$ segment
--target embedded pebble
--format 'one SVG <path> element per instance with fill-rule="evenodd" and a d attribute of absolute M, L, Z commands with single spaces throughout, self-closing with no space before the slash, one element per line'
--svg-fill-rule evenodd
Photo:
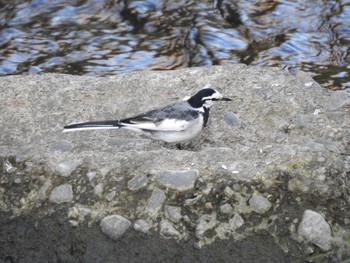
<path fill-rule="evenodd" d="M 232 112 L 227 112 L 224 116 L 224 118 L 225 122 L 231 126 L 237 126 L 239 127 L 241 123 L 241 122 L 238 116 Z"/>
<path fill-rule="evenodd" d="M 313 84 L 313 82 L 308 82 L 304 84 L 306 88 L 307 87 L 311 87 Z"/>
<path fill-rule="evenodd" d="M 330 227 L 323 217 L 323 216 L 318 213 L 311 210 L 305 210 L 301 221 L 298 228 L 298 235 L 303 238 L 304 238 L 308 241 L 317 246 L 324 251 L 328 251 L 331 250 L 332 246 L 331 242 L 332 236 L 331 228 Z"/>
<path fill-rule="evenodd" d="M 7 160 L 3 162 L 3 166 L 4 172 L 9 173 L 11 173 L 17 170 L 18 169 L 14 166 L 12 164 L 10 161 Z"/>
<path fill-rule="evenodd" d="M 89 178 L 88 179 L 90 183 L 96 176 L 98 174 L 94 171 L 90 171 L 92 172 L 89 172 L 85 175 Z"/>
<path fill-rule="evenodd" d="M 61 176 L 66 177 L 70 176 L 73 171 L 77 168 L 78 162 L 74 160 L 68 160 L 70 161 L 63 162 L 59 164 L 55 167 L 56 172 L 58 172 Z"/>
<path fill-rule="evenodd" d="M 156 187 L 153 191 L 151 196 L 146 207 L 146 212 L 149 216 L 153 218 L 157 216 L 159 211 L 161 208 L 166 198 L 166 196 L 163 191 L 157 188 Z"/>
<path fill-rule="evenodd" d="M 120 215 L 111 215 L 106 217 L 101 221 L 101 222 L 100 226 L 103 233 L 109 237 L 114 240 L 118 240 L 129 228 L 131 224 L 129 220 L 124 217 Z"/>
<path fill-rule="evenodd" d="M 207 231 L 214 228 L 217 224 L 216 217 L 216 213 L 211 213 L 213 214 L 205 214 L 200 217 L 197 222 L 195 234 L 197 238 L 203 238 L 204 235 L 206 231 Z"/>
<path fill-rule="evenodd" d="M 190 199 L 186 199 L 184 203 L 184 206 L 190 206 L 196 204 L 202 197 L 202 195 L 200 194 L 194 198 Z"/>
<path fill-rule="evenodd" d="M 220 206 L 220 212 L 224 214 L 231 214 L 233 211 L 233 209 L 231 205 L 227 203 L 225 204 Z"/>
<path fill-rule="evenodd" d="M 195 169 L 190 169 L 192 170 L 176 171 L 171 171 L 167 170 L 160 174 L 156 179 L 159 183 L 171 189 L 182 191 L 189 190 L 194 188 L 194 184 L 197 179 L 199 176 L 199 171 Z"/>
<path fill-rule="evenodd" d="M 255 194 L 250 198 L 249 203 L 250 206 L 253 211 L 259 214 L 263 214 L 268 211 L 271 207 L 271 203 L 268 200 L 268 199 L 263 196 L 259 194 Z"/>
<path fill-rule="evenodd" d="M 242 226 L 244 223 L 244 221 L 242 217 L 237 213 L 235 213 L 233 217 L 229 220 L 229 229 L 231 230 L 235 230 Z"/>
<path fill-rule="evenodd" d="M 94 194 L 99 197 L 102 197 L 102 194 L 104 189 L 104 185 L 101 183 L 97 184 L 94 188 Z"/>
<path fill-rule="evenodd" d="M 107 194 L 106 195 L 105 197 L 108 202 L 109 200 L 109 202 L 113 200 L 116 195 L 116 191 L 113 191 Z"/>
<path fill-rule="evenodd" d="M 21 178 L 16 178 L 14 181 L 15 184 L 20 184 L 22 182 Z"/>
<path fill-rule="evenodd" d="M 74 147 L 72 143 L 66 140 L 62 140 L 58 142 L 51 148 L 53 151 L 66 152 L 72 151 Z"/>
<path fill-rule="evenodd" d="M 143 175 L 137 175 L 129 181 L 128 181 L 127 185 L 129 190 L 137 190 L 147 185 L 148 181 L 147 177 Z"/>
<path fill-rule="evenodd" d="M 226 197 L 231 197 L 234 193 L 234 191 L 228 186 L 226 186 L 224 190 L 224 193 Z"/>
<path fill-rule="evenodd" d="M 38 198 L 39 200 L 43 200 L 47 198 L 47 190 L 51 187 L 52 183 L 51 179 L 47 179 L 44 184 L 40 189 L 38 192 Z"/>
<path fill-rule="evenodd" d="M 73 193 L 72 186 L 69 184 L 63 184 L 53 189 L 49 198 L 50 201 L 54 203 L 60 204 L 65 202 L 69 202 L 73 200 Z"/>
<path fill-rule="evenodd" d="M 172 206 L 166 205 L 164 209 L 165 213 L 165 214 L 169 219 L 175 223 L 178 223 L 182 218 L 181 212 L 181 208 L 179 207 Z"/>
<path fill-rule="evenodd" d="M 151 227 L 149 223 L 147 221 L 140 219 L 139 219 L 134 222 L 134 230 L 144 233 L 148 233 Z"/>
<path fill-rule="evenodd" d="M 172 223 L 166 220 L 162 220 L 160 223 L 160 234 L 165 237 L 179 236 L 180 235 L 179 231 L 176 230 L 172 224 Z"/>

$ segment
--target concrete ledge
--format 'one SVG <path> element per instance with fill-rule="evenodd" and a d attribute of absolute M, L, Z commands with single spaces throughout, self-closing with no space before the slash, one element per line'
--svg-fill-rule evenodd
<path fill-rule="evenodd" d="M 279 241 L 286 223 L 277 219 L 288 216 L 291 230 L 290 237 L 299 241 L 296 229 L 306 208 L 319 212 L 332 224 L 333 236 L 350 226 L 348 208 L 350 200 L 349 191 L 350 153 L 350 91 L 328 91 L 319 86 L 309 75 L 304 73 L 294 76 L 275 68 L 247 67 L 243 65 L 228 65 L 215 67 L 182 69 L 174 71 L 124 73 L 110 78 L 99 78 L 54 74 L 0 77 L 0 109 L 1 115 L 0 152 L 3 174 L 0 178 L 1 191 L 5 197 L 1 200 L 0 209 L 14 217 L 29 213 L 39 205 L 42 215 L 46 215 L 56 203 L 47 203 L 50 193 L 62 184 L 72 185 L 73 197 L 66 205 L 70 212 L 68 216 L 70 224 L 77 226 L 83 222 L 98 222 L 106 216 L 117 214 L 131 221 L 144 220 L 148 232 L 158 233 L 157 221 L 163 221 L 161 235 L 178 241 L 195 232 L 204 233 L 195 241 L 198 248 L 217 239 L 233 238 L 240 239 L 253 234 L 257 229 L 270 229 L 272 225 L 276 226 L 274 236 L 281 247 L 288 250 L 288 244 Z M 205 85 L 215 87 L 224 95 L 233 99 L 232 103 L 223 103 L 211 109 L 208 125 L 202 135 L 182 150 L 170 147 L 128 131 L 115 130 L 62 133 L 63 126 L 72 122 L 122 118 L 174 102 L 194 93 Z M 182 171 L 193 168 L 199 171 L 198 179 L 177 196 L 175 190 L 166 187 L 167 182 L 160 184 L 156 178 L 166 170 Z M 251 196 L 259 196 L 269 208 L 259 216 L 259 221 L 249 219 L 256 214 L 249 204 Z M 152 217 L 148 216 L 147 205 L 154 189 L 161 192 L 165 199 L 159 206 Z M 176 222 L 168 221 L 163 206 L 168 204 L 181 209 L 181 219 Z M 238 216 L 244 219 L 240 234 L 228 223 Z M 142 184 L 134 190 L 127 188 L 128 182 L 137 176 L 142 179 Z M 13 182 L 24 190 L 11 195 Z M 339 213 L 333 213 L 335 204 Z M 289 201 L 296 205 L 291 209 Z M 208 230 L 214 233 L 207 237 Z"/>

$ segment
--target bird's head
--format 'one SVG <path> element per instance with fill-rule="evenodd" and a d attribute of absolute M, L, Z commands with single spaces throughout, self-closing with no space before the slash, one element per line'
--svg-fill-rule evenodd
<path fill-rule="evenodd" d="M 188 99 L 188 101 L 192 107 L 198 108 L 203 107 L 209 109 L 215 102 L 216 101 L 231 101 L 231 99 L 222 96 L 217 90 L 209 88 L 204 88 Z"/>

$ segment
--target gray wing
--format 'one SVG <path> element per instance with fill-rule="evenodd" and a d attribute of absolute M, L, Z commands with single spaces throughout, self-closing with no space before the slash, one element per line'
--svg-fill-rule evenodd
<path fill-rule="evenodd" d="M 156 123 L 161 122 L 165 119 L 169 119 L 184 120 L 186 121 L 191 120 L 198 118 L 199 112 L 190 107 L 189 103 L 187 101 L 183 101 L 175 104 L 169 105 L 165 107 L 157 109 L 152 110 L 142 114 L 129 118 L 121 120 L 122 123 L 127 123 L 131 124 L 151 122 Z"/>

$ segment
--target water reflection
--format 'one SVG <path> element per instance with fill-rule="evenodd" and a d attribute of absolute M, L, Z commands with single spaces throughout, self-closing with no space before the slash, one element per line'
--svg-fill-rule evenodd
<path fill-rule="evenodd" d="M 8 2 L 0 3 L 0 48 L 0 75 L 43 72 L 56 72 L 97 76 L 113 75 L 119 72 L 150 69 L 159 70 L 230 63 L 244 63 L 252 65 L 278 66 L 294 72 L 300 69 L 315 73 L 315 79 L 330 88 L 336 89 L 350 87 L 349 47 L 350 41 L 350 2 L 346 0 L 334 1 L 321 0 L 309 1 L 277 0 L 230 0 L 203 1 L 179 0 L 175 1 L 161 0 L 134 1 L 108 0 L 60 0 L 54 1 L 40 0 Z"/>

